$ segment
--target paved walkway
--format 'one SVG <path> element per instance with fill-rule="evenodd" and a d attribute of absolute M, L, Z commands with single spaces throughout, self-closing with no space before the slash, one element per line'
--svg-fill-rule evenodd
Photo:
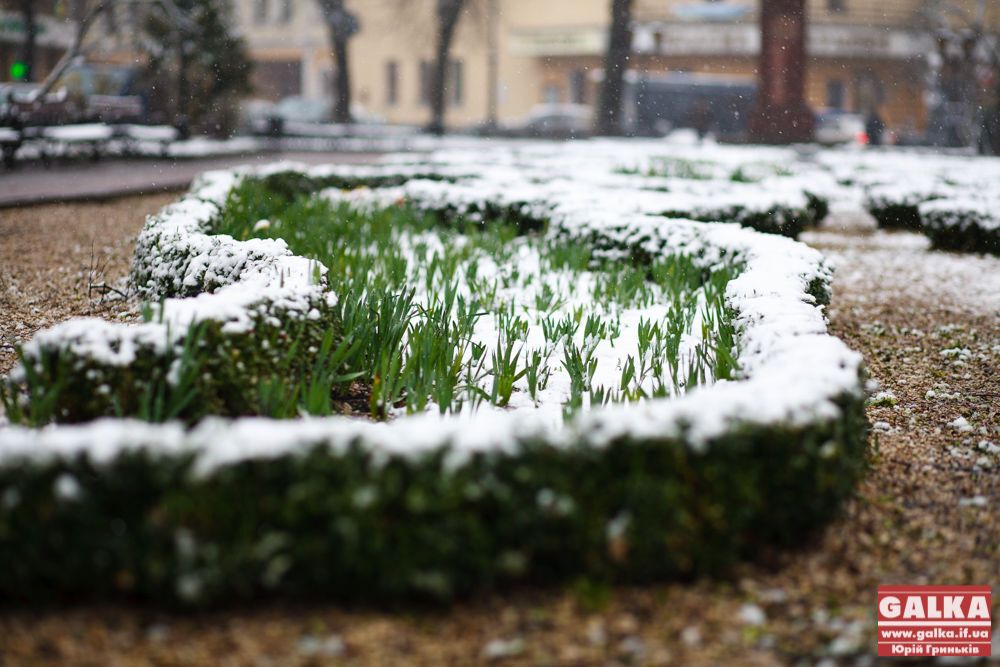
<path fill-rule="evenodd" d="M 377 153 L 292 153 L 270 152 L 261 154 L 191 159 L 116 159 L 98 162 L 73 162 L 46 169 L 39 164 L 25 164 L 14 170 L 0 171 L 0 208 L 58 201 L 106 199 L 123 195 L 182 189 L 187 187 L 193 178 L 203 171 L 245 164 L 258 164 L 282 160 L 291 160 L 310 164 L 333 163 L 369 163 L 377 158 Z"/>

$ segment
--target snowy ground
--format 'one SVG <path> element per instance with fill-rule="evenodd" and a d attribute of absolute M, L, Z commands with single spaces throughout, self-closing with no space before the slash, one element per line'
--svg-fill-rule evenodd
<path fill-rule="evenodd" d="M 914 233 L 881 231 L 864 225 L 864 214 L 856 212 L 847 216 L 839 216 L 821 231 L 805 232 L 799 239 L 809 244 L 820 246 L 835 268 L 837 278 L 836 289 L 857 293 L 857 298 L 877 302 L 884 300 L 886 295 L 894 292 L 907 294 L 909 298 L 930 302 L 939 300 L 970 314 L 1000 313 L 1000 258 L 988 256 L 929 251 L 930 243 L 926 237 Z"/>

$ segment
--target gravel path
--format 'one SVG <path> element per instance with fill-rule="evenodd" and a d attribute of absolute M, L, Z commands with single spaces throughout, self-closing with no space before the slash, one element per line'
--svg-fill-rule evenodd
<path fill-rule="evenodd" d="M 15 359 L 13 344 L 31 337 L 37 330 L 72 317 L 91 316 L 110 318 L 134 316 L 129 304 L 111 289 L 121 291 L 131 263 L 135 237 L 148 214 L 155 212 L 177 197 L 176 192 L 127 198 L 104 203 L 41 205 L 0 210 L 0 374 L 7 373 Z"/>
<path fill-rule="evenodd" d="M 562 591 L 523 592 L 479 600 L 444 611 L 412 609 L 396 612 L 274 605 L 194 616 L 171 616 L 146 609 L 87 607 L 58 612 L 0 612 L 0 665 L 237 665 L 396 664 L 431 665 L 480 663 L 589 665 L 594 664 L 869 664 L 874 647 L 874 599 L 878 583 L 999 584 L 1000 556 L 1000 259 L 929 252 L 921 236 L 855 230 L 812 232 L 804 240 L 824 250 L 838 266 L 830 317 L 833 331 L 863 353 L 882 393 L 868 411 L 873 424 L 871 470 L 842 517 L 795 553 L 761 554 L 760 562 L 739 568 L 731 579 L 630 589 L 580 583 Z M 53 268 L 13 272 L 21 294 L 33 297 L 40 312 L 22 308 L 22 332 L 94 306 L 78 295 L 86 285 L 90 238 L 98 236 L 116 252 L 127 255 L 128 241 L 97 228 L 77 239 L 69 276 Z M 0 217 L 0 248 L 6 248 L 10 230 L 20 230 L 23 247 L 47 243 L 51 231 L 63 228 L 69 212 L 54 208 L 24 213 L 20 226 Z M 109 213 L 157 205 L 155 197 L 109 206 Z M 35 219 L 33 242 L 25 231 L 28 219 Z M 993 655 L 1000 656 L 1000 632 L 995 632 Z M 46 254 L 52 262 L 73 244 Z"/>

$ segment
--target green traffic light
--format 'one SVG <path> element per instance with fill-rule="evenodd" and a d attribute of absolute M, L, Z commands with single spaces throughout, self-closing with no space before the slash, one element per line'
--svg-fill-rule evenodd
<path fill-rule="evenodd" d="M 10 72 L 12 80 L 19 81 L 27 79 L 28 70 L 27 63 L 16 61 L 11 65 Z"/>

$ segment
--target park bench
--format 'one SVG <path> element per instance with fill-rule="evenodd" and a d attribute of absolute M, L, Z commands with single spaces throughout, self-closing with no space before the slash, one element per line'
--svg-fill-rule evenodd
<path fill-rule="evenodd" d="M 5 166 L 9 168 L 13 166 L 17 150 L 21 147 L 22 137 L 20 130 L 10 127 L 0 127 L 0 155 Z"/>
<path fill-rule="evenodd" d="M 87 153 L 94 161 L 98 160 L 104 151 L 107 144 L 113 137 L 114 133 L 111 126 L 101 123 L 84 123 L 42 127 L 38 137 L 43 143 L 43 159 L 47 159 L 55 154 L 62 156 L 82 152 Z"/>
<path fill-rule="evenodd" d="M 148 147 L 153 146 L 158 148 L 157 152 L 164 157 L 168 156 L 170 145 L 179 138 L 179 131 L 172 126 L 161 125 L 119 124 L 114 126 L 114 137 L 121 142 L 123 152 L 128 155 L 138 155 L 145 154 Z"/>

